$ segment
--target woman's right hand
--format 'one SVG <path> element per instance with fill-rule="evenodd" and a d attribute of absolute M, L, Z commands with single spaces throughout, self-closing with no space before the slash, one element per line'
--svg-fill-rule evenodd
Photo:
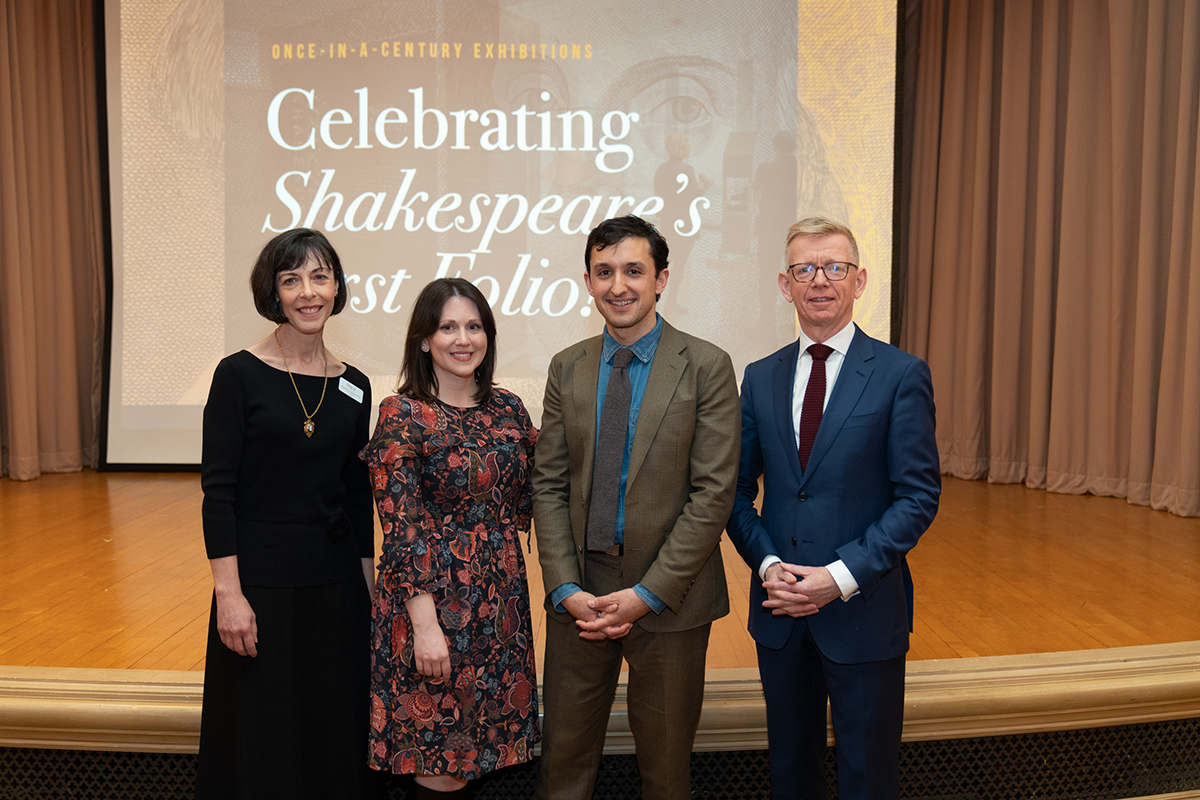
<path fill-rule="evenodd" d="M 258 636 L 256 618 L 255 614 L 247 599 L 238 591 L 224 597 L 218 594 L 217 601 L 217 627 L 222 643 L 231 650 L 242 656 L 256 657 Z"/>
<path fill-rule="evenodd" d="M 255 614 L 242 591 L 236 555 L 210 559 L 214 582 L 214 593 L 217 611 L 217 627 L 222 643 L 231 650 L 240 655 L 253 657 L 257 655 L 258 634 Z"/>
<path fill-rule="evenodd" d="M 418 629 L 414 631 L 414 659 L 418 672 L 425 677 L 434 678 L 450 678 L 450 661 L 449 652 L 445 637 L 439 625 L 435 624 L 432 629 Z"/>
<path fill-rule="evenodd" d="M 431 678 L 450 678 L 450 658 L 446 638 L 438 620 L 435 604 L 431 595 L 426 593 L 417 595 L 405 603 L 413 628 L 413 646 L 414 664 L 420 675 Z"/>

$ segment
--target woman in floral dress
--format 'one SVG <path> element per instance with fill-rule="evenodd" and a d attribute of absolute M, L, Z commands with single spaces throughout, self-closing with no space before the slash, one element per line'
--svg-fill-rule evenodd
<path fill-rule="evenodd" d="M 373 617 L 371 692 L 370 761 L 372 768 L 415 776 L 418 799 L 465 791 L 466 782 L 499 768 L 528 761 L 540 736 L 529 595 L 518 530 L 529 530 L 531 505 L 530 478 L 537 432 L 517 395 L 493 386 L 496 330 L 494 318 L 481 292 L 467 280 L 442 278 L 425 287 L 417 299 L 409 326 L 398 394 L 383 400 L 375 433 L 363 453 L 371 473 L 384 538 Z"/>

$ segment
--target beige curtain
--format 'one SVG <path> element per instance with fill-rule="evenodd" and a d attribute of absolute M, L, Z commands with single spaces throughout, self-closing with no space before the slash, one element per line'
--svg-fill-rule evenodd
<path fill-rule="evenodd" d="M 97 115 L 91 3 L 86 0 L 3 0 L 3 16 L 0 20 L 0 470 L 15 479 L 30 479 L 45 471 L 75 471 L 97 462 L 104 296 Z"/>
<path fill-rule="evenodd" d="M 908 281 L 899 344 L 927 359 L 934 375 L 942 469 L 952 475 L 1068 492 L 1119 496 L 1181 515 L 1200 515 L 1200 152 L 1200 3 L 1156 0 L 1059 1 L 926 0 L 921 5 L 906 256 Z"/>

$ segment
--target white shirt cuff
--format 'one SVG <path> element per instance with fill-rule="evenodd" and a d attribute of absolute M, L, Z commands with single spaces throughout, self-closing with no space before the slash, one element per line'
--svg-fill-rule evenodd
<path fill-rule="evenodd" d="M 765 581 L 765 573 L 768 567 L 772 564 L 782 562 L 781 558 L 775 555 L 768 555 L 763 560 L 758 570 L 758 575 L 761 581 Z"/>
<path fill-rule="evenodd" d="M 859 587 L 855 579 L 842 560 L 840 559 L 825 566 L 841 590 L 843 601 L 847 601 L 855 595 L 859 593 Z"/>

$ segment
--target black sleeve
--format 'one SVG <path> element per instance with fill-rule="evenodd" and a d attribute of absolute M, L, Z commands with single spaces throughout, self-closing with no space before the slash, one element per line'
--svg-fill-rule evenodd
<path fill-rule="evenodd" d="M 346 490 L 345 506 L 351 522 L 361 558 L 375 558 L 373 498 L 368 468 L 360 454 L 368 443 L 372 405 L 370 381 L 363 375 L 364 396 L 360 405 L 355 427 L 354 441 L 343 469 L 343 479 Z"/>
<path fill-rule="evenodd" d="M 233 365 L 223 360 L 216 369 L 203 414 L 201 481 L 204 496 L 202 506 L 203 533 L 208 558 L 213 559 L 237 554 L 237 540 L 235 510 L 238 480 L 244 443 L 245 421 L 245 391 Z"/>

